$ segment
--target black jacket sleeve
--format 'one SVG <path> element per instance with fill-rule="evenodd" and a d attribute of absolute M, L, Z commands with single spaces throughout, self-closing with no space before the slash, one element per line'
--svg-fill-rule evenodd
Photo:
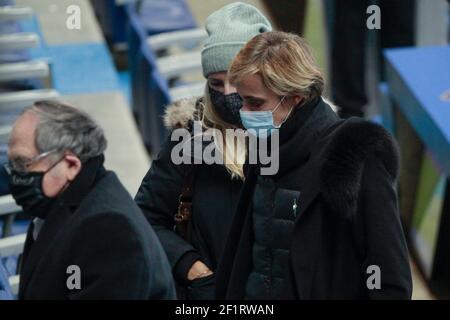
<path fill-rule="evenodd" d="M 167 141 L 163 144 L 160 152 L 143 180 L 135 198 L 136 202 L 155 231 L 163 246 L 173 269 L 174 275 L 179 281 L 184 281 L 190 267 L 195 261 L 201 258 L 194 247 L 174 232 L 174 216 L 178 207 L 179 198 L 183 181 L 185 166 L 174 164 L 171 158 L 172 147 L 179 142 L 171 141 L 169 136 Z"/>
<path fill-rule="evenodd" d="M 389 174 L 380 160 L 373 158 L 366 161 L 361 182 L 362 186 L 360 196 L 360 220 L 364 231 L 365 243 L 362 271 L 363 277 L 366 281 L 365 288 L 370 299 L 410 299 L 412 292 L 412 283 L 408 251 L 404 234 L 401 224 L 397 203 L 397 195 L 395 187 L 396 179 Z M 375 273 L 374 269 L 368 266 L 379 267 L 381 288 L 368 288 L 367 282 L 374 283 L 369 277 Z"/>
<path fill-rule="evenodd" d="M 156 236 L 152 236 L 155 241 L 149 244 L 145 239 L 153 238 L 138 232 L 139 226 L 135 226 L 128 218 L 122 215 L 113 213 L 106 213 L 90 217 L 81 222 L 72 241 L 68 262 L 79 267 L 81 275 L 81 288 L 69 292 L 68 298 L 74 300 L 85 299 L 175 299 L 176 295 L 169 264 L 162 249 L 157 240 Z"/>

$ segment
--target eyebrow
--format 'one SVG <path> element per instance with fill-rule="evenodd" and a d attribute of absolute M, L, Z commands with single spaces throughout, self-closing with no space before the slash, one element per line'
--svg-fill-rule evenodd
<path fill-rule="evenodd" d="M 226 80 L 227 77 L 225 76 L 212 76 L 208 77 L 208 80 L 213 80 L 211 79 L 223 81 Z"/>
<path fill-rule="evenodd" d="M 32 159 L 19 155 L 15 156 L 13 156 L 8 158 L 8 161 L 11 162 L 20 163 L 24 163 L 31 160 Z"/>
<path fill-rule="evenodd" d="M 265 99 L 261 97 L 249 96 L 243 96 L 244 99 L 249 99 L 258 100 L 265 101 Z"/>
<path fill-rule="evenodd" d="M 12 153 L 8 152 L 8 159 L 10 159 L 14 161 L 19 160 L 19 161 L 23 160 L 28 161 L 26 160 L 31 160 L 33 156 L 32 155 L 28 156 L 29 155 L 24 155 L 20 152 L 21 153 L 14 152 Z M 11 148 L 8 149 L 11 150 Z"/>

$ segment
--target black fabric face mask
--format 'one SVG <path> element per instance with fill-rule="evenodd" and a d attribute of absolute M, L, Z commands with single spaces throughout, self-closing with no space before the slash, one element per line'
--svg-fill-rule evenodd
<path fill-rule="evenodd" d="M 242 126 L 239 111 L 243 105 L 241 97 L 236 93 L 225 95 L 221 92 L 209 87 L 209 92 L 212 103 L 215 109 L 218 114 L 225 122 L 238 126 Z"/>
<path fill-rule="evenodd" d="M 12 171 L 9 180 L 11 193 L 17 204 L 22 207 L 25 213 L 34 217 L 45 219 L 55 202 L 55 198 L 49 198 L 44 194 L 42 185 L 44 176 L 46 172 L 23 172 Z"/>

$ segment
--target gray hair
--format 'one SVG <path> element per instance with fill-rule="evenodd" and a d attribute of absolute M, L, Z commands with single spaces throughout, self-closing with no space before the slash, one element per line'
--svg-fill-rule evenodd
<path fill-rule="evenodd" d="M 73 107 L 56 101 L 42 101 L 35 102 L 33 106 L 26 108 L 23 113 L 32 112 L 38 116 L 38 122 L 36 130 L 35 146 L 40 153 L 56 150 L 60 152 L 69 151 L 73 153 L 83 162 L 100 155 L 104 152 L 107 146 L 107 141 L 102 130 L 97 124 L 88 114 Z"/>

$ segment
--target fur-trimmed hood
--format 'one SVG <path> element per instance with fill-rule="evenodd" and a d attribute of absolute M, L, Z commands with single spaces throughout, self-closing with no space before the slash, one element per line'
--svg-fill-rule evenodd
<path fill-rule="evenodd" d="M 167 129 L 172 130 L 178 128 L 185 128 L 189 127 L 190 122 L 194 121 L 197 117 L 200 107 L 201 99 L 194 97 L 190 98 L 182 99 L 171 104 L 166 108 L 165 114 L 163 120 L 165 125 Z"/>

